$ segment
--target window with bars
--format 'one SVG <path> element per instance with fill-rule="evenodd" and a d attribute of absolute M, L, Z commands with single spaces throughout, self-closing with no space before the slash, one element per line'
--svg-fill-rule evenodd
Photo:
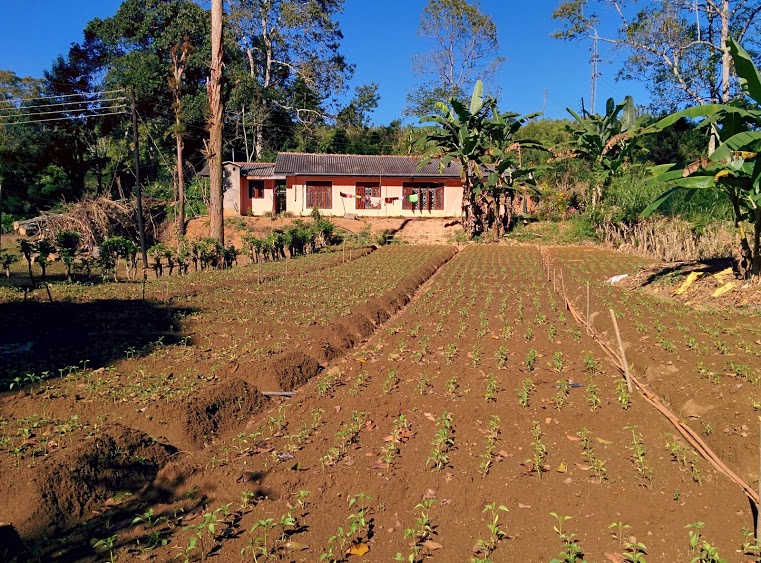
<path fill-rule="evenodd" d="M 255 199 L 259 199 L 264 198 L 264 181 L 248 180 L 248 184 L 249 198 Z"/>
<path fill-rule="evenodd" d="M 380 184 L 376 183 L 364 183 L 356 185 L 356 209 L 380 209 L 381 205 L 380 199 L 381 195 L 381 191 Z"/>
<path fill-rule="evenodd" d="M 403 209 L 408 210 L 428 211 L 444 209 L 444 185 L 440 184 L 420 183 L 405 183 L 402 190 L 403 198 L 402 205 Z M 417 202 L 410 201 L 410 196 L 417 195 Z"/>
<path fill-rule="evenodd" d="M 332 209 L 332 182 L 307 182 L 306 187 L 306 207 L 312 209 L 316 207 L 319 209 Z"/>

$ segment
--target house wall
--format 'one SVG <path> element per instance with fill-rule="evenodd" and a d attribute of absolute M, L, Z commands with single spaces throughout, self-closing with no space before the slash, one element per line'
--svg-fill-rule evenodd
<path fill-rule="evenodd" d="M 241 214 L 241 203 L 240 168 L 232 164 L 226 164 L 223 168 L 223 213 L 226 215 L 236 215 Z"/>
<path fill-rule="evenodd" d="M 320 210 L 325 216 L 342 216 L 348 213 L 370 217 L 400 216 L 445 217 L 460 217 L 462 213 L 461 207 L 463 190 L 461 180 L 457 178 L 383 177 L 354 176 L 348 177 L 300 176 L 288 176 L 286 184 L 286 209 L 295 215 L 308 216 L 313 209 L 306 207 L 306 182 L 317 182 L 332 181 L 331 196 L 332 208 Z M 444 205 L 442 210 L 415 210 L 403 209 L 402 200 L 403 183 L 414 182 L 425 183 L 444 183 Z M 371 183 L 380 182 L 381 202 L 380 209 L 357 209 L 355 196 L 357 184 Z M 399 198 L 391 203 L 386 203 L 385 198 Z M 341 197 L 341 192 L 351 194 L 352 197 L 346 198 Z"/>
<path fill-rule="evenodd" d="M 267 212 L 273 212 L 275 208 L 274 202 L 276 181 L 273 179 L 262 179 L 253 177 L 251 178 L 240 178 L 240 202 L 239 207 L 240 211 L 240 215 L 252 215 L 259 216 L 263 215 Z M 264 181 L 264 198 L 249 198 L 249 182 L 254 181 Z"/>

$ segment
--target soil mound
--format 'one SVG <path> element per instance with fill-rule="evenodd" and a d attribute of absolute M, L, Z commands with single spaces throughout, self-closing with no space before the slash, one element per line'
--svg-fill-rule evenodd
<path fill-rule="evenodd" d="M 20 522 L 19 531 L 25 535 L 47 532 L 50 528 L 62 529 L 70 527 L 89 517 L 93 510 L 118 493 L 137 493 L 152 481 L 174 452 L 173 448 L 158 442 L 143 432 L 117 424 L 105 428 L 101 434 L 57 455 L 52 455 L 50 460 L 31 481 L 31 493 L 24 505 L 17 507 L 24 515 L 20 518 L 12 518 L 13 522 Z"/>
<path fill-rule="evenodd" d="M 238 379 L 233 379 L 223 383 L 207 388 L 177 407 L 176 417 L 183 421 L 186 438 L 196 447 L 200 447 L 214 435 L 227 429 L 237 427 L 242 420 L 262 410 L 267 399 L 254 387 L 250 387 L 245 381 Z"/>
<path fill-rule="evenodd" d="M 319 363 L 313 358 L 299 351 L 292 351 L 271 360 L 271 370 L 274 377 L 280 387 L 283 391 L 290 391 L 297 387 L 301 386 L 318 373 L 320 369 Z"/>

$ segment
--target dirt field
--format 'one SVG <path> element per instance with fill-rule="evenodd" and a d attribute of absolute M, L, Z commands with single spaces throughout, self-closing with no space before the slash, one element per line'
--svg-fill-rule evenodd
<path fill-rule="evenodd" d="M 635 392 L 629 394 L 617 368 L 566 308 L 563 293 L 583 313 L 587 279 L 591 282 L 593 329 L 606 341 L 615 342 L 607 309 L 616 310 L 632 371 L 753 488 L 758 480 L 758 435 L 755 394 L 761 345 L 758 318 L 728 311 L 696 312 L 679 303 L 604 283 L 610 275 L 634 272 L 643 260 L 591 249 L 548 249 L 482 245 L 463 248 L 402 246 L 382 249 L 308 256 L 291 261 L 288 276 L 280 263 L 147 281 L 145 302 L 140 283 L 52 287 L 57 303 L 23 302 L 18 294 L 2 293 L 2 344 L 12 344 L 0 356 L 5 390 L 0 398 L 0 499 L 0 545 L 20 560 L 73 561 L 209 560 L 214 561 L 543 561 L 583 553 L 586 561 L 626 561 L 646 550 L 646 561 L 689 561 L 714 548 L 728 561 L 756 560 L 741 531 L 754 528 L 754 510 L 745 492 L 693 451 L 671 423 Z"/>

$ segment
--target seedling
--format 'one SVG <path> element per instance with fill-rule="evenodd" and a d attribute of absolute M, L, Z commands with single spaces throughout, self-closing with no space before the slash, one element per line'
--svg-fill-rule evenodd
<path fill-rule="evenodd" d="M 528 351 L 527 356 L 524 362 L 524 364 L 529 371 L 533 371 L 536 365 L 538 358 L 538 352 L 533 348 Z"/>
<path fill-rule="evenodd" d="M 690 554 L 692 557 L 692 563 L 725 563 L 724 559 L 720 557 L 718 550 L 702 537 L 701 531 L 704 527 L 704 522 L 696 522 L 685 526 L 689 531 L 689 538 Z"/>
<path fill-rule="evenodd" d="M 445 411 L 439 417 L 436 422 L 437 428 L 432 444 L 431 454 L 426 461 L 427 467 L 429 464 L 435 469 L 440 470 L 449 463 L 448 452 L 454 444 L 452 424 L 452 414 Z"/>
<path fill-rule="evenodd" d="M 399 382 L 396 369 L 390 369 L 387 377 L 383 385 L 383 393 L 388 394 L 396 388 Z"/>
<path fill-rule="evenodd" d="M 351 545 L 359 543 L 366 539 L 368 531 L 368 517 L 370 509 L 365 504 L 373 499 L 363 493 L 348 498 L 348 506 L 351 510 L 353 507 L 355 511 L 347 516 L 348 525 L 338 527 L 336 533 L 329 538 L 327 550 L 320 555 L 320 561 L 328 561 L 332 563 L 344 561 L 347 552 Z"/>
<path fill-rule="evenodd" d="M 455 375 L 450 378 L 445 384 L 447 390 L 447 394 L 452 397 L 457 396 L 457 390 L 459 386 L 458 381 L 458 377 Z"/>
<path fill-rule="evenodd" d="M 530 398 L 530 394 L 536 389 L 535 385 L 530 378 L 524 378 L 522 382 L 521 387 L 516 390 L 517 395 L 519 404 L 524 407 L 528 407 Z"/>
<path fill-rule="evenodd" d="M 649 488 L 652 480 L 652 469 L 647 464 L 646 459 L 646 454 L 642 439 L 642 434 L 637 432 L 638 426 L 628 426 L 624 429 L 632 431 L 632 442 L 630 448 L 632 455 L 631 459 L 635 466 L 637 472 L 640 477 L 642 485 Z"/>
<path fill-rule="evenodd" d="M 550 367 L 554 370 L 559 373 L 563 370 L 564 365 L 562 352 L 558 351 L 553 354 L 553 357 L 550 363 Z"/>
<path fill-rule="evenodd" d="M 590 407 L 593 411 L 597 409 L 601 404 L 601 400 L 599 396 L 599 387 L 594 383 L 590 380 L 587 384 L 586 388 L 585 397 Z"/>
<path fill-rule="evenodd" d="M 396 561 L 414 563 L 420 554 L 424 543 L 430 538 L 434 531 L 434 528 L 431 522 L 430 515 L 430 511 L 436 502 L 436 498 L 430 498 L 424 500 L 416 505 L 415 509 L 420 511 L 419 516 L 415 519 L 415 528 L 408 528 L 404 530 L 404 538 L 413 537 L 412 551 L 409 555 L 406 560 L 401 553 L 397 553 L 394 560 Z"/>
<path fill-rule="evenodd" d="M 479 466 L 479 470 L 482 475 L 487 476 L 494 461 L 494 452 L 496 448 L 496 440 L 499 434 L 499 424 L 500 418 L 496 415 L 492 415 L 489 425 L 487 437 L 486 448 L 484 452 L 480 455 L 481 461 Z"/>
<path fill-rule="evenodd" d="M 156 528 L 168 519 L 164 516 L 155 516 L 153 508 L 150 508 L 142 514 L 135 517 L 132 522 L 132 526 L 139 524 L 144 524 L 145 528 L 148 533 L 147 545 L 148 549 L 152 549 L 161 544 L 166 545 L 166 540 L 162 540 L 161 535 L 161 531 Z"/>
<path fill-rule="evenodd" d="M 110 563 L 114 563 L 114 550 L 118 537 L 115 533 L 114 535 L 92 542 L 92 547 L 97 550 L 108 551 Z"/>
<path fill-rule="evenodd" d="M 593 354 L 587 350 L 582 353 L 582 358 L 586 371 L 590 376 L 595 374 L 598 369 L 598 364 Z"/>
<path fill-rule="evenodd" d="M 531 434 L 533 439 L 532 449 L 533 453 L 532 457 L 526 461 L 531 464 L 534 471 L 536 472 L 540 479 L 542 474 L 545 469 L 544 464 L 547 452 L 546 447 L 541 440 L 542 436 L 542 432 L 538 421 L 533 421 Z"/>
<path fill-rule="evenodd" d="M 554 531 L 558 534 L 560 540 L 564 545 L 564 551 L 550 561 L 550 563 L 574 563 L 583 561 L 583 551 L 576 538 L 576 535 L 568 532 L 563 529 L 563 525 L 573 517 L 567 516 L 561 516 L 555 513 L 549 513 L 556 520 L 557 524 L 553 526 Z"/>
<path fill-rule="evenodd" d="M 488 563 L 489 557 L 497 548 L 499 541 L 507 537 L 507 533 L 499 526 L 499 512 L 509 512 L 507 507 L 503 505 L 497 506 L 495 502 L 485 504 L 482 513 L 490 513 L 490 522 L 486 524 L 489 531 L 488 539 L 479 538 L 474 550 L 479 555 L 473 558 L 472 563 Z"/>
<path fill-rule="evenodd" d="M 487 384 L 486 389 L 484 394 L 484 398 L 487 402 L 492 401 L 496 401 L 496 395 L 499 389 L 496 377 L 491 373 L 486 375 Z"/>
<path fill-rule="evenodd" d="M 628 391 L 627 385 L 625 379 L 618 379 L 616 385 L 616 394 L 618 402 L 619 402 L 624 410 L 627 410 L 631 404 L 631 395 Z"/>
<path fill-rule="evenodd" d="M 557 409 L 560 410 L 565 403 L 569 396 L 570 392 L 570 386 L 568 380 L 561 379 L 556 381 L 557 391 L 553 398 Z"/>
<path fill-rule="evenodd" d="M 498 348 L 495 358 L 497 363 L 497 369 L 503 369 L 507 363 L 509 354 L 508 349 L 503 345 Z"/>

